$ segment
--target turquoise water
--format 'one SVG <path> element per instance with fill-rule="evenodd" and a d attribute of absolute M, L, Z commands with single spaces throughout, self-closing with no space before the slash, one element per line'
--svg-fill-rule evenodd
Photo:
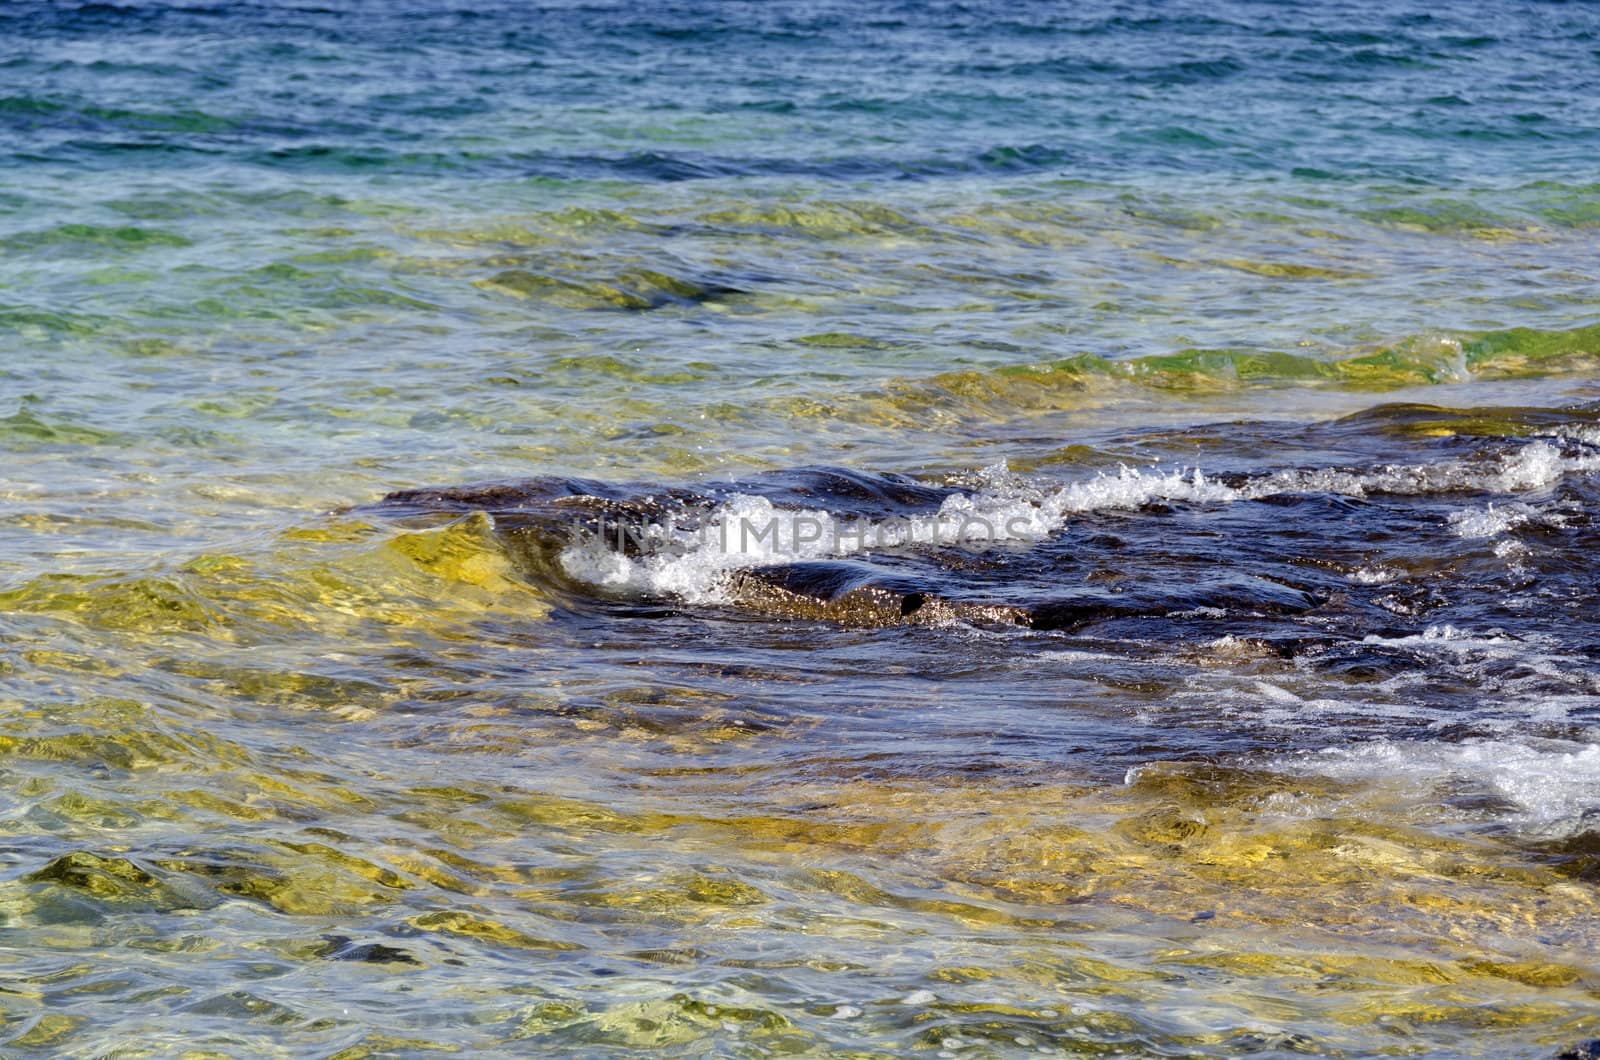
<path fill-rule="evenodd" d="M 1595 506 L 1599 480 L 1600 12 L 1586 4 L 894 4 L 10 4 L 0 6 L 0 448 L 0 1046 L 19 1055 L 800 1055 L 1543 1056 L 1600 1034 Z M 706 542 L 743 518 L 790 537 L 776 552 Z M 894 543 L 884 526 L 946 527 L 980 518 L 992 534 Z"/>

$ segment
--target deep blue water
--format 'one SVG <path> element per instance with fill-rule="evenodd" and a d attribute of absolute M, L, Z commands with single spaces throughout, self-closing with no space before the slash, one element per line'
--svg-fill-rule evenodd
<path fill-rule="evenodd" d="M 211 177 L 219 166 L 244 182 L 252 171 L 501 180 L 535 177 L 646 182 L 759 177 L 867 180 L 999 179 L 1032 172 L 1088 181 L 1208 178 L 1295 180 L 1302 195 L 1358 183 L 1460 187 L 1590 181 L 1600 122 L 1600 37 L 1595 10 L 1584 4 L 1407 5 L 1330 3 L 985 4 L 947 3 L 479 4 L 406 3 L 189 5 L 14 3 L 0 12 L 5 52 L 4 147 L 9 165 L 142 171 L 180 167 Z"/>

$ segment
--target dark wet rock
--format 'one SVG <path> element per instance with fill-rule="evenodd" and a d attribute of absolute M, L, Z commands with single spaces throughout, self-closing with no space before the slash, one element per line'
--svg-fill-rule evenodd
<path fill-rule="evenodd" d="M 741 606 L 789 617 L 825 620 L 853 626 L 948 623 L 952 621 L 1025 626 L 1042 631 L 1075 630 L 1099 622 L 1132 617 L 1169 617 L 1175 612 L 1210 610 L 1220 617 L 1232 612 L 1248 614 L 1299 614 L 1316 607 L 1319 601 L 1316 596 L 1263 579 L 1226 577 L 1195 587 L 1181 595 L 1151 591 L 1123 593 L 1106 590 L 1088 591 L 1028 606 L 997 600 L 961 600 L 937 593 L 931 586 L 862 561 L 813 561 L 748 569 L 732 574 L 732 594 Z"/>
<path fill-rule="evenodd" d="M 1029 624 L 1026 610 L 1001 604 L 961 603 L 939 598 L 914 583 L 881 574 L 864 564 L 845 562 L 808 562 L 756 568 L 736 572 L 732 577 L 731 593 L 742 606 L 787 617 L 838 622 L 844 625 L 877 627 L 904 624 L 937 624 L 961 619 L 980 623 Z"/>
<path fill-rule="evenodd" d="M 1573 878 L 1600 885 L 1600 827 L 1595 827 L 1570 835 L 1533 844 L 1531 848 L 1541 859 L 1547 861 L 1556 871 Z"/>
<path fill-rule="evenodd" d="M 521 512 L 550 514 L 564 510 L 614 510 L 653 515 L 664 514 L 672 502 L 705 501 L 703 494 L 679 488 L 659 488 L 649 491 L 645 487 L 558 476 L 543 476 L 519 481 L 470 484 L 454 487 L 431 487 L 394 491 L 383 498 L 377 508 L 400 515 L 433 512 L 485 512 L 498 516 Z"/>
<path fill-rule="evenodd" d="M 1600 1060 L 1600 1038 L 1585 1041 L 1556 1054 L 1553 1060 Z"/>
<path fill-rule="evenodd" d="M 498 272 L 480 282 L 480 286 L 522 298 L 528 298 L 577 309 L 616 310 L 648 310 L 670 305 L 697 305 L 746 293 L 742 288 L 710 280 L 700 282 L 645 269 L 636 269 L 608 279 L 587 279 L 548 275 L 525 268 L 513 268 Z"/>
<path fill-rule="evenodd" d="M 933 486 L 902 475 L 863 472 L 844 468 L 805 467 L 763 473 L 729 488 L 764 497 L 776 505 L 800 508 L 825 508 L 831 511 L 844 511 L 854 518 L 879 518 L 920 514 L 936 509 L 957 490 Z"/>
<path fill-rule="evenodd" d="M 1338 637 L 1324 635 L 1323 636 L 1292 636 L 1272 638 L 1265 638 L 1260 640 L 1264 647 L 1279 658 L 1287 660 L 1314 657 L 1324 654 L 1342 642 Z"/>
<path fill-rule="evenodd" d="M 1356 642 L 1328 651 L 1315 661 L 1319 671 L 1353 681 L 1381 681 L 1422 668 L 1425 664 L 1415 653 L 1402 648 Z"/>
<path fill-rule="evenodd" d="M 1140 609 L 1134 601 L 1125 603 L 1108 597 L 1086 597 L 1052 602 L 1039 606 L 1028 612 L 1026 624 L 1037 630 L 1075 630 L 1101 620 L 1140 614 Z"/>
<path fill-rule="evenodd" d="M 324 959 L 377 964 L 402 964 L 420 966 L 424 963 L 405 950 L 380 943 L 356 943 L 347 937 L 336 935 L 323 935 L 324 943 L 316 949 L 315 955 Z"/>
<path fill-rule="evenodd" d="M 1171 499 L 1070 514 L 1044 539 L 953 544 L 935 539 L 868 541 L 857 528 L 934 518 L 949 499 L 994 487 L 988 476 L 942 482 L 834 467 L 805 467 L 756 473 L 736 481 L 679 485 L 614 483 L 560 476 L 395 492 L 365 511 L 424 526 L 484 516 L 517 573 L 559 604 L 559 615 L 671 619 L 702 613 L 727 617 L 729 608 L 687 603 L 668 592 L 640 591 L 655 575 L 638 566 L 622 588 L 591 584 L 570 573 L 569 555 L 603 549 L 634 561 L 669 562 L 698 548 L 714 548 L 733 496 L 759 496 L 784 512 L 827 514 L 857 550 L 836 556 L 796 555 L 793 561 L 714 575 L 715 562 L 693 573 L 714 594 L 752 617 L 830 622 L 858 628 L 970 623 L 1155 644 L 1259 641 L 1284 659 L 1308 656 L 1319 670 L 1347 682 L 1379 681 L 1438 665 L 1410 648 L 1373 642 L 1418 634 L 1434 624 L 1515 626 L 1502 607 L 1492 615 L 1466 607 L 1482 595 L 1463 581 L 1455 554 L 1462 546 L 1447 517 L 1462 506 L 1459 496 L 1436 500 L 1470 481 L 1460 462 L 1475 440 L 1429 438 L 1428 445 L 1457 469 L 1429 482 L 1446 493 L 1412 492 L 1404 475 L 1396 489 L 1353 496 L 1318 490 L 1291 468 L 1286 491 L 1218 504 Z M 1320 434 L 1304 454 L 1358 456 L 1359 432 L 1323 453 Z M 1221 469 L 1206 480 L 1244 490 L 1261 477 Z M 1012 505 L 1049 495 L 1049 486 L 1020 486 Z M 1508 457 L 1499 442 L 1479 455 L 1487 468 Z M 1349 464 L 1366 477 L 1390 469 Z M 1362 573 L 1380 567 L 1389 577 L 1367 580 Z"/>
<path fill-rule="evenodd" d="M 279 1026 L 287 1026 L 306 1022 L 304 1015 L 297 1010 L 244 990 L 235 990 L 208 997 L 181 1007 L 179 1011 L 229 1020 Z"/>
<path fill-rule="evenodd" d="M 1237 574 L 1216 578 L 1202 584 L 1194 595 L 1195 606 L 1273 615 L 1287 615 L 1300 614 L 1321 606 L 1328 599 L 1325 595 L 1261 576 Z"/>
<path fill-rule="evenodd" d="M 1447 606 L 1450 602 L 1444 594 L 1433 588 L 1411 586 L 1377 596 L 1375 603 L 1392 613 L 1410 617 L 1422 616 Z"/>
<path fill-rule="evenodd" d="M 1175 591 L 1168 587 L 1142 587 L 1126 592 L 1099 591 L 1079 593 L 1032 607 L 1027 624 L 1039 630 L 1074 630 L 1096 622 L 1128 617 L 1225 618 L 1231 615 L 1299 615 L 1320 605 L 1326 598 L 1266 579 L 1246 576 L 1229 576 L 1190 584 Z"/>
<path fill-rule="evenodd" d="M 736 571 L 727 575 L 726 593 L 738 606 L 758 614 L 867 627 L 944 624 L 959 621 L 983 625 L 1024 626 L 1043 631 L 1072 631 L 1105 622 L 1162 618 L 1193 622 L 1303 614 L 1327 602 L 1329 592 L 1283 579 L 1217 567 L 1219 534 L 1210 529 L 1190 535 L 1186 550 L 1160 557 L 1183 568 L 1179 577 L 1150 578 L 1141 566 L 1128 564 L 1129 537 L 1090 528 L 1081 542 L 1045 542 L 1028 548 L 966 549 L 924 543 L 872 551 L 850 559 L 807 559 Z M 842 520 L 889 520 L 930 515 L 959 490 L 902 476 L 823 466 L 764 472 L 740 481 L 688 488 L 605 483 L 586 479 L 550 476 L 521 481 L 396 491 L 375 508 L 407 519 L 491 515 L 496 535 L 524 576 L 546 588 L 569 595 L 575 606 L 621 607 L 599 590 L 569 577 L 559 556 L 572 545 L 599 546 L 635 560 L 685 547 L 733 494 L 759 496 L 785 511 L 825 511 Z M 640 599 L 645 614 L 663 618 L 678 612 Z M 1085 574 L 1085 552 L 1105 559 Z M 1147 505 L 1142 515 L 1154 519 L 1160 511 Z"/>

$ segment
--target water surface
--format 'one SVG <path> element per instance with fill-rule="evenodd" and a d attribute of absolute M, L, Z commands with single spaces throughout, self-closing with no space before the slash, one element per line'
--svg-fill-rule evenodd
<path fill-rule="evenodd" d="M 16 1056 L 834 1055 L 1545 1056 L 1600 1034 L 1600 689 L 1595 508 L 1600 487 L 1599 16 L 1586 5 L 864 3 L 479 5 L 6 4 L 0 11 L 0 703 L 0 1042 Z"/>

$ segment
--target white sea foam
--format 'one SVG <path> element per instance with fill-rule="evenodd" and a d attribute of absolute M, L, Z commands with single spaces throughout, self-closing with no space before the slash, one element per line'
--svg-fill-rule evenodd
<path fill-rule="evenodd" d="M 1376 494 L 1421 495 L 1451 492 L 1522 493 L 1551 485 L 1568 472 L 1600 470 L 1600 457 L 1586 456 L 1564 457 L 1560 448 L 1542 440 L 1526 444 L 1488 464 L 1455 460 L 1413 465 L 1387 465 L 1367 472 L 1343 469 L 1287 470 L 1256 481 L 1244 493 L 1254 499 L 1276 493 L 1320 492 L 1360 497 Z"/>
<path fill-rule="evenodd" d="M 1584 446 L 1600 448 L 1600 426 L 1571 424 L 1544 431 L 1538 432 L 1537 436 L 1557 439 L 1561 441 L 1574 442 Z"/>
<path fill-rule="evenodd" d="M 1459 743 L 1382 741 L 1323 751 L 1280 761 L 1280 768 L 1390 787 L 1425 804 L 1438 800 L 1441 792 L 1466 790 L 1497 799 L 1508 807 L 1502 817 L 1518 829 L 1545 834 L 1563 834 L 1600 826 L 1600 744 L 1566 740 L 1520 740 L 1480 739 Z"/>
<path fill-rule="evenodd" d="M 1415 648 L 1457 654 L 1484 651 L 1496 651 L 1508 645 L 1515 646 L 1513 650 L 1520 654 L 1521 650 L 1520 642 L 1513 638 L 1494 633 L 1480 634 L 1462 630 L 1450 624 L 1428 626 L 1421 634 L 1392 637 L 1369 635 L 1362 642 L 1368 644 Z"/>
<path fill-rule="evenodd" d="M 1496 505 L 1492 503 L 1485 507 L 1465 509 L 1450 515 L 1449 520 L 1457 535 L 1465 539 L 1474 539 L 1496 537 L 1532 521 L 1539 516 L 1538 510 L 1526 504 Z"/>
<path fill-rule="evenodd" d="M 758 496 L 734 495 L 720 503 L 692 527 L 654 526 L 646 528 L 641 553 L 629 557 L 600 539 L 576 540 L 561 555 L 569 575 L 612 591 L 673 595 L 692 602 L 719 602 L 730 571 L 771 564 L 840 557 L 919 544 L 964 547 L 1035 543 L 1060 529 L 1071 516 L 1100 511 L 1130 510 L 1161 501 L 1201 504 L 1226 504 L 1297 493 L 1329 493 L 1357 497 L 1380 493 L 1412 495 L 1451 492 L 1517 494 L 1546 487 L 1568 473 L 1600 469 L 1600 454 L 1568 457 L 1551 442 L 1533 440 L 1491 462 L 1446 461 L 1417 465 L 1392 465 L 1361 471 L 1344 469 L 1284 470 L 1232 486 L 1208 477 L 1200 470 L 1120 467 L 1117 471 L 1058 486 L 1024 478 L 997 464 L 976 474 L 972 490 L 948 497 L 939 509 L 913 518 L 866 520 L 818 510 L 785 510 Z M 1467 511 L 1451 519 L 1462 537 L 1495 536 L 1530 520 L 1535 509 L 1515 503 Z M 1355 582 L 1386 580 L 1388 571 L 1353 574 Z"/>
<path fill-rule="evenodd" d="M 674 595 L 691 602 L 708 603 L 722 600 L 721 584 L 728 572 L 752 567 L 849 554 L 861 546 L 839 535 L 840 524 L 824 511 L 779 509 L 765 498 L 737 494 L 718 506 L 698 527 L 647 526 L 648 547 L 642 554 L 630 557 L 617 550 L 604 537 L 580 538 L 563 551 L 560 559 L 569 575 L 611 591 Z"/>
<path fill-rule="evenodd" d="M 1239 492 L 1207 481 L 1201 472 L 1143 472 L 1131 469 L 1058 488 L 1039 486 L 997 465 L 979 472 L 977 490 L 947 497 L 938 510 L 916 517 L 873 520 L 838 516 L 822 510 L 781 509 L 762 497 L 735 494 L 717 506 L 697 525 L 681 527 L 652 524 L 637 536 L 643 547 L 638 555 L 627 556 L 602 536 L 578 538 L 560 554 L 567 574 L 610 591 L 672 595 L 697 603 L 724 602 L 726 577 L 732 571 L 772 564 L 845 557 L 859 553 L 921 545 L 971 547 L 1038 542 L 1061 527 L 1069 515 L 1099 510 L 1134 509 L 1160 499 L 1223 503 L 1241 498 Z"/>

